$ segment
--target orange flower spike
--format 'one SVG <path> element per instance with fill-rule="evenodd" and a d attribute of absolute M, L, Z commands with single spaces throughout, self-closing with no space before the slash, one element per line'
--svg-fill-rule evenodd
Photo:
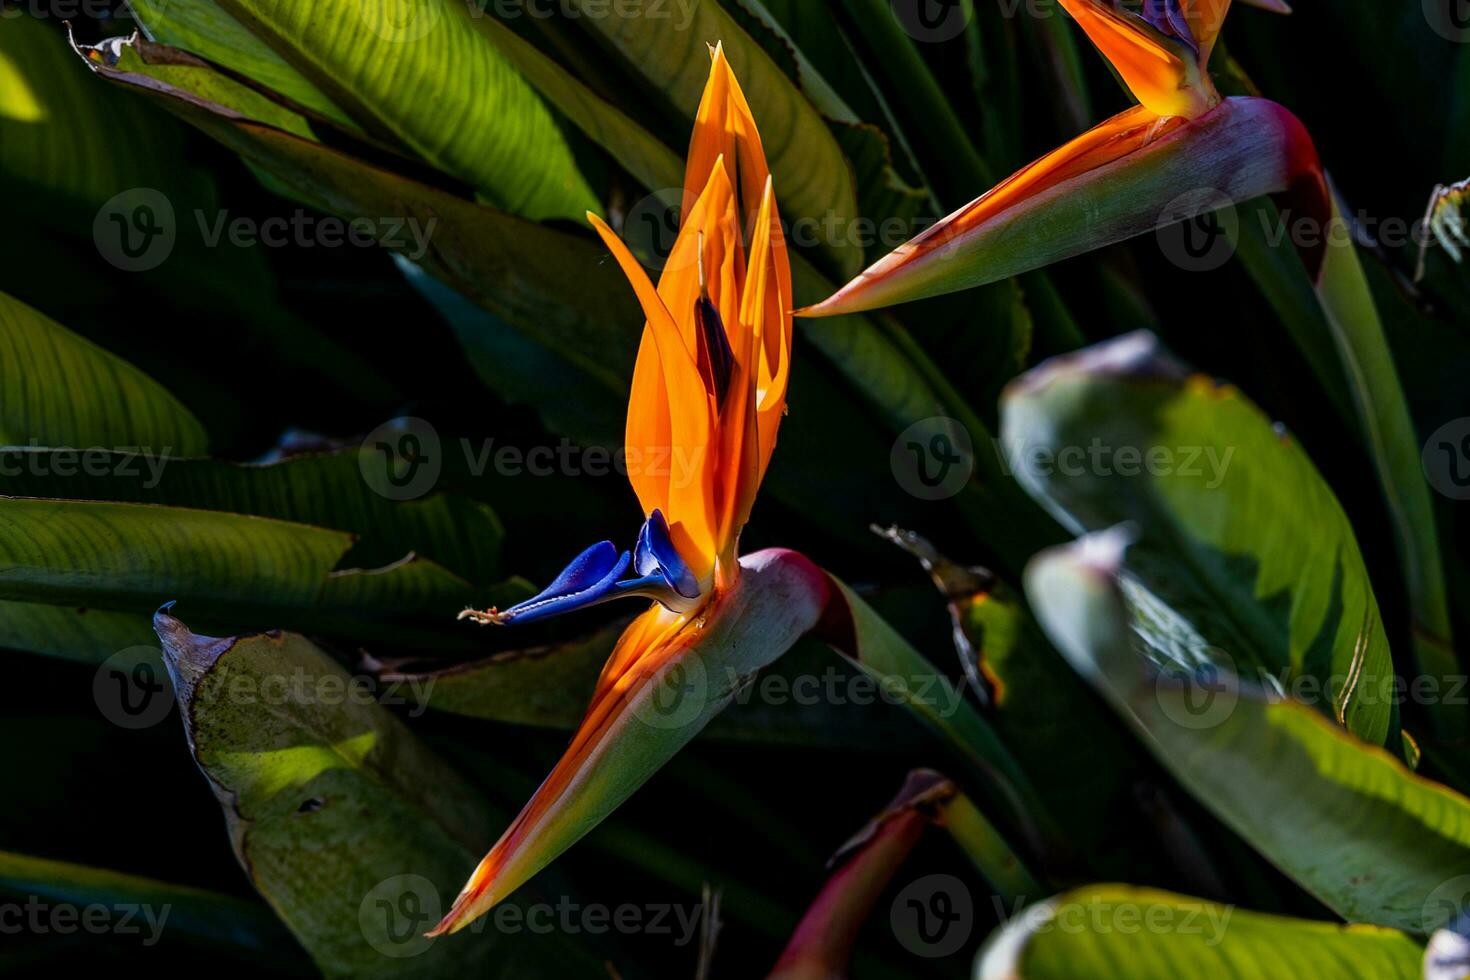
<path fill-rule="evenodd" d="M 632 384 L 626 432 L 630 478 L 646 519 L 633 553 L 604 541 L 580 554 L 541 595 L 509 609 L 462 614 L 483 623 L 529 622 L 623 596 L 651 597 L 656 603 L 628 627 L 599 677 L 591 703 L 564 756 L 472 875 L 433 936 L 458 931 L 505 898 L 596 823 L 593 783 L 614 806 L 636 783 L 649 752 L 668 751 L 668 744 L 634 750 L 629 773 L 622 772 L 613 753 L 649 727 L 634 719 L 661 670 L 714 651 L 771 657 L 816 624 L 830 587 L 824 574 L 794 553 L 769 551 L 739 559 L 737 543 L 772 454 L 785 404 L 792 339 L 791 271 L 768 167 L 748 105 L 720 47 L 716 49 L 690 147 L 686 204 L 679 235 L 656 287 L 624 243 L 594 214 L 588 218 L 627 277 L 646 318 Z"/>
<path fill-rule="evenodd" d="M 1063 5 L 1116 70 L 1142 105 L 1155 116 L 1194 118 L 1212 109 L 1221 99 L 1204 69 L 1230 0 L 1145 0 L 1143 17 L 1123 9 L 1108 0 L 1060 0 Z M 1205 34 L 1203 40 L 1194 33 L 1196 27 Z"/>

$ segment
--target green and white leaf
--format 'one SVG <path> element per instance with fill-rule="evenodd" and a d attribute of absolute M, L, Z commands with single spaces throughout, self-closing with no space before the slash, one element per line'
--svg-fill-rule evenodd
<path fill-rule="evenodd" d="M 1127 570 L 1141 588 L 1136 615 L 1153 606 L 1154 629 L 1173 633 L 1170 657 L 1186 670 L 1213 664 L 1279 691 L 1309 684 L 1320 695 L 1321 711 L 1370 743 L 1398 743 L 1393 664 L 1378 604 L 1351 525 L 1336 498 L 1298 443 L 1274 425 L 1236 389 L 1190 373 L 1162 351 L 1153 335 L 1138 333 L 1046 363 L 1012 385 L 1003 402 L 1002 442 L 1019 482 L 1063 524 L 1078 534 L 1132 522 L 1139 540 L 1127 553 Z"/>
<path fill-rule="evenodd" d="M 1366 926 L 1347 926 L 1252 912 L 1217 903 L 1155 890 L 1116 885 L 1097 885 L 1066 893 L 1025 910 L 989 938 L 975 969 L 976 980 L 1174 980 L 1181 977 L 1251 977 L 1257 980 L 1294 980 L 1306 976 L 1336 980 L 1419 980 L 1423 946 L 1401 932 Z"/>
<path fill-rule="evenodd" d="M 1126 534 L 1114 529 L 1041 554 L 1027 571 L 1026 593 L 1044 629 L 1072 666 L 1102 694 L 1185 789 L 1247 843 L 1345 920 L 1428 934 L 1456 916 L 1470 888 L 1470 799 L 1415 774 L 1382 748 L 1360 741 L 1321 713 L 1221 670 L 1201 676 L 1182 673 L 1174 663 L 1175 637 L 1136 612 L 1140 587 L 1129 579 L 1124 560 Z"/>

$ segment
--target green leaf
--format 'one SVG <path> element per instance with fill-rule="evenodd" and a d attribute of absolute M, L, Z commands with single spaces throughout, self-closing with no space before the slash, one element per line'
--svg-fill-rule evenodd
<path fill-rule="evenodd" d="M 98 99 L 95 85 L 70 54 L 63 40 L 47 25 L 32 17 L 7 17 L 4 35 L 0 35 L 0 77 L 0 171 L 7 183 L 7 207 L 26 207 L 31 193 L 45 193 L 49 204 L 71 204 L 90 221 L 99 205 L 129 187 L 154 186 L 159 182 L 158 162 L 181 152 L 180 132 L 136 100 L 103 97 Z M 17 182 L 27 193 L 16 193 Z"/>
<path fill-rule="evenodd" d="M 39 654 L 97 666 L 119 651 L 134 647 L 150 646 L 155 642 L 147 612 L 125 612 L 33 602 L 0 600 L 0 648 Z"/>
<path fill-rule="evenodd" d="M 513 941 L 491 929 L 453 946 L 423 939 L 442 898 L 473 862 L 473 847 L 496 817 L 459 775 L 429 751 L 389 711 L 352 686 L 358 681 L 302 636 L 282 632 L 218 639 L 195 635 L 176 618 L 160 612 L 154 621 L 178 697 L 191 753 L 221 801 L 229 838 L 252 883 L 328 976 L 463 976 L 467 969 L 484 976 L 547 976 L 535 938 L 526 932 Z"/>
<path fill-rule="evenodd" d="M 0 292 L 0 443 L 16 446 L 143 449 L 158 455 L 196 455 L 204 452 L 208 441 L 200 423 L 170 394 L 130 364 L 73 333 L 32 308 Z"/>
<path fill-rule="evenodd" d="M 604 250 L 587 239 L 528 221 L 366 163 L 340 151 L 196 102 L 188 93 L 162 86 L 145 89 L 176 113 L 281 182 L 304 204 L 348 220 L 366 216 L 401 219 L 405 228 L 419 228 L 423 241 L 404 233 L 392 247 L 470 299 L 611 385 L 626 385 L 626 377 L 613 374 L 607 363 L 624 355 L 631 364 L 641 323 L 620 273 L 603 262 Z M 88 60 L 93 70 L 123 85 L 137 86 L 138 80 L 95 60 Z M 580 283 L 576 291 L 564 289 L 568 276 Z M 609 311 L 627 311 L 624 317 L 609 318 Z"/>
<path fill-rule="evenodd" d="M 130 4 L 150 39 L 188 52 L 231 71 L 305 111 L 353 131 L 359 130 L 355 122 L 321 90 L 260 37 L 229 13 L 222 4 L 207 0 L 134 0 Z"/>
<path fill-rule="evenodd" d="M 455 0 L 332 0 L 306 5 L 284 5 L 266 0 L 171 0 L 155 6 L 182 27 L 164 34 L 180 47 L 203 35 L 212 51 L 193 53 L 223 58 L 222 63 L 248 76 L 251 67 L 269 66 L 273 78 L 291 87 L 290 96 L 306 95 L 319 111 L 325 108 L 252 43 L 241 47 L 248 62 L 233 62 L 242 26 L 368 131 L 389 134 L 435 166 L 475 187 L 491 204 L 532 219 L 567 218 L 579 221 L 597 203 L 551 115 L 508 61 L 478 33 L 472 21 L 477 14 Z M 207 5 L 208 11 L 184 11 L 197 3 Z"/>
<path fill-rule="evenodd" d="M 472 649 L 468 639 L 452 630 L 452 615 L 465 605 L 488 597 L 435 563 L 411 557 L 379 569 L 338 567 L 354 541 L 349 533 L 257 517 L 145 504 L 0 498 L 0 599 L 141 613 L 171 599 L 183 600 L 215 622 L 277 622 L 362 639 L 389 642 L 396 638 Z M 445 622 L 443 633 L 408 625 L 414 618 Z"/>
<path fill-rule="evenodd" d="M 1417 980 L 1422 974 L 1423 946 L 1398 931 L 1362 926 L 1346 926 L 1238 910 L 1231 906 L 1155 890 L 1116 885 L 1096 885 L 1063 894 L 1025 911 L 989 939 L 975 971 L 977 980 L 1170 980 L 1181 977 L 1251 977 L 1257 980 L 1290 980 L 1310 976 L 1358 980 Z"/>
<path fill-rule="evenodd" d="M 1413 647 L 1419 669 L 1446 679 L 1458 673 L 1441 550 L 1429 488 L 1421 472 L 1420 441 L 1381 318 L 1353 240 L 1329 230 L 1349 227 L 1334 195 L 1328 224 L 1323 232 L 1322 263 L 1313 282 L 1291 248 L 1272 248 L 1261 242 L 1265 230 L 1248 226 L 1241 238 L 1242 256 L 1250 272 L 1279 313 L 1339 411 L 1351 408 L 1349 418 L 1366 445 L 1388 508 L 1414 620 Z M 1470 718 L 1435 704 L 1429 711 L 1437 736 L 1456 740 L 1470 735 Z M 1229 83 L 1238 90 L 1252 87 L 1243 70 L 1225 55 Z M 1316 310 L 1303 309 L 1303 279 L 1315 288 Z M 1272 227 L 1285 235 L 1291 215 L 1284 212 Z M 1271 208 L 1262 205 L 1250 214 L 1277 218 Z"/>
<path fill-rule="evenodd" d="M 1371 290 L 1353 242 L 1328 234 L 1324 260 L 1317 279 L 1317 292 L 1328 320 L 1371 459 L 1390 514 L 1405 586 L 1413 614 L 1413 647 L 1419 669 L 1446 682 L 1462 673 L 1454 649 L 1443 562 L 1430 487 L 1423 474 L 1420 441 Z M 1449 711 L 1441 704 L 1429 709 L 1437 735 L 1448 740 L 1470 735 L 1470 721 L 1462 711 Z M 1331 210 L 1334 227 L 1347 226 L 1334 198 Z"/>
<path fill-rule="evenodd" d="M 499 556 L 505 531 L 492 509 L 460 495 L 437 493 L 418 499 L 394 500 L 377 493 L 379 468 L 386 465 L 380 450 L 366 444 L 360 449 L 297 455 L 278 462 L 245 465 L 209 459 L 181 459 L 108 452 L 38 451 L 0 450 L 0 473 L 5 474 L 8 495 L 155 504 L 272 518 L 350 532 L 354 540 L 346 561 L 365 567 L 385 567 L 412 554 L 433 561 L 477 585 L 491 584 L 501 576 Z M 431 462 L 449 447 L 425 446 Z"/>
<path fill-rule="evenodd" d="M 903 29 L 895 8 L 883 0 L 842 0 L 850 23 L 863 39 L 868 51 L 868 63 L 875 65 L 889 80 L 891 90 L 902 94 L 895 102 L 925 121 L 914 132 L 914 138 L 924 148 L 920 153 L 939 199 L 951 202 L 993 182 L 993 172 L 976 150 L 967 129 L 937 79 L 926 64 L 915 40 Z"/>
<path fill-rule="evenodd" d="M 601 95 L 582 82 L 494 17 L 480 16 L 474 21 L 483 33 L 539 93 L 591 140 L 606 151 L 626 170 L 652 191 L 682 187 L 684 175 L 682 158 Z"/>
<path fill-rule="evenodd" d="M 180 49 L 137 39 L 114 38 L 94 50 L 118 71 L 137 74 L 158 80 L 168 86 L 189 92 L 250 119 L 266 123 L 306 139 L 315 140 L 316 136 L 306 118 L 247 85 L 213 69 L 209 64 Z"/>
<path fill-rule="evenodd" d="M 132 907 L 137 915 L 129 915 L 133 925 L 146 939 L 153 924 L 162 935 L 183 937 L 192 942 L 213 947 L 217 954 L 260 960 L 268 953 L 279 958 L 282 944 L 291 942 L 279 923 L 262 905 L 219 893 L 114 871 L 0 850 L 0 892 L 9 892 L 18 898 L 35 896 L 80 907 L 95 905 Z"/>
<path fill-rule="evenodd" d="M 171 310 L 179 321 L 208 321 L 227 337 L 220 349 L 221 356 L 268 346 L 272 360 L 332 383 L 325 394 L 355 399 L 394 398 L 392 386 L 357 353 L 331 339 L 288 309 L 262 249 L 208 242 L 192 232 L 196 221 L 225 216 L 238 199 L 232 186 L 227 197 L 177 121 L 127 91 L 99 85 L 55 26 L 27 17 L 11 17 L 0 35 L 0 57 L 15 77 L 5 93 L 15 104 L 0 110 L 0 175 L 9 190 L 6 208 L 36 231 L 0 246 L 0 260 L 10 273 L 6 287 L 12 294 L 80 330 L 105 331 L 122 345 L 134 341 L 125 327 L 107 322 L 122 310 Z M 221 397 L 199 373 L 184 372 L 169 383 L 203 414 L 208 397 Z M 150 225 L 141 253 L 131 251 L 145 215 Z M 238 404 L 230 399 L 224 413 L 237 415 Z"/>
<path fill-rule="evenodd" d="M 1095 867 L 1120 848 L 1103 843 L 1119 830 L 1109 818 L 1133 794 L 1130 745 L 1119 738 L 1097 700 L 1047 641 L 1019 596 L 987 571 L 957 566 L 920 535 L 894 527 L 880 534 L 917 558 L 946 602 L 955 628 L 955 645 L 969 684 L 981 693 L 989 709 L 988 715 L 1001 740 L 1010 749 L 1062 827 L 1072 848 Z"/>
<path fill-rule="evenodd" d="M 1428 934 L 1456 915 L 1470 877 L 1470 799 L 1414 774 L 1382 748 L 1357 740 L 1312 707 L 1273 695 L 1224 670 L 1192 671 L 1179 665 L 1177 636 L 1161 625 L 1142 588 L 1123 571 L 1124 536 L 1114 529 L 1041 554 L 1028 570 L 1025 589 L 1040 622 L 1060 651 L 1135 730 L 1143 743 L 1190 793 L 1250 845 L 1344 919 Z"/>
<path fill-rule="evenodd" d="M 1237 390 L 1191 373 L 1161 351 L 1153 335 L 1137 333 L 1049 362 L 1014 384 L 1004 400 L 1002 440 L 1019 482 L 1069 528 L 1080 534 L 1131 520 L 1138 527 L 1139 542 L 1128 554 L 1128 571 L 1161 600 L 1184 662 L 1215 663 L 1280 688 L 1312 681 L 1323 694 L 1320 710 L 1368 742 L 1397 742 L 1393 663 L 1379 608 L 1351 526 L 1335 497 L 1295 440 L 1277 428 Z"/>
<path fill-rule="evenodd" d="M 791 221 L 803 218 L 850 229 L 857 214 L 856 194 L 851 173 L 837 143 L 817 111 L 775 63 L 715 0 L 703 0 L 687 9 L 688 22 L 671 31 L 675 8 L 668 8 L 666 16 L 606 16 L 606 10 L 588 11 L 599 0 L 569 0 L 583 24 L 620 54 L 629 67 L 666 96 L 685 120 L 692 124 L 709 74 L 708 45 L 721 42 L 746 94 L 761 134 L 783 216 Z M 862 249 L 846 234 L 824 236 L 819 245 L 841 275 L 852 275 L 862 266 Z"/>
<path fill-rule="evenodd" d="M 880 683 L 889 696 L 905 706 L 921 722 L 942 739 L 947 749 L 960 759 L 998 797 L 1006 812 L 1006 827 L 1024 833 L 1028 843 L 1041 848 L 1057 844 L 1055 822 L 1021 766 L 958 686 L 924 657 L 847 586 L 833 578 L 851 624 L 849 636 L 828 640 L 853 663 Z"/>

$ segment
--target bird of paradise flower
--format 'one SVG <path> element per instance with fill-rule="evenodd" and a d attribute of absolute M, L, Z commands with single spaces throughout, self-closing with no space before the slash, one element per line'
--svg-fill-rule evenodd
<path fill-rule="evenodd" d="M 686 172 L 686 200 L 692 201 L 656 288 L 621 239 L 595 214 L 588 217 L 627 276 L 647 318 L 630 390 L 626 437 L 629 459 L 678 458 L 680 466 L 631 467 L 629 475 L 646 519 L 631 551 L 605 541 L 585 550 L 540 595 L 506 610 L 466 611 L 461 618 L 497 625 L 529 622 L 631 595 L 655 600 L 627 629 L 602 672 L 590 706 L 561 761 L 475 871 L 448 914 L 430 935 L 457 932 L 507 895 L 594 825 L 598 817 L 572 813 L 569 793 L 594 764 L 614 727 L 626 723 L 633 695 L 697 645 L 714 643 L 772 587 L 783 599 L 774 629 L 786 647 L 815 624 L 831 587 L 824 573 L 796 554 L 776 549 L 740 559 L 736 547 L 774 448 L 786 401 L 792 341 L 791 272 L 770 173 L 755 122 L 722 48 L 716 46 L 694 129 Z M 629 793 L 647 760 L 620 757 L 615 766 L 630 772 Z"/>

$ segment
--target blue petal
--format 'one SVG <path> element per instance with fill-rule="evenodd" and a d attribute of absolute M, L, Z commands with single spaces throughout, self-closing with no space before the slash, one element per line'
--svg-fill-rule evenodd
<path fill-rule="evenodd" d="M 627 571 L 632 557 L 626 552 L 619 554 L 612 542 L 604 541 L 585 550 L 539 595 L 497 614 L 494 619 L 499 623 L 529 622 L 562 614 L 593 605 L 621 595 L 617 588 L 619 578 Z"/>
<path fill-rule="evenodd" d="M 635 569 L 640 576 L 650 576 L 656 573 L 661 574 L 668 587 L 681 596 L 688 599 L 698 598 L 700 594 L 697 578 L 684 561 L 673 544 L 667 522 L 660 510 L 656 508 L 640 530 L 635 555 Z"/>
<path fill-rule="evenodd" d="M 575 558 L 543 592 L 533 598 L 503 611 L 492 610 L 482 613 L 468 610 L 460 616 L 484 623 L 506 624 L 531 622 L 570 612 L 615 599 L 633 596 L 650 598 L 677 612 L 692 611 L 702 596 L 698 581 L 673 545 L 667 521 L 656 509 L 640 530 L 635 553 L 619 552 L 611 542 L 604 541 L 587 549 Z M 624 580 L 631 566 L 637 577 Z"/>

